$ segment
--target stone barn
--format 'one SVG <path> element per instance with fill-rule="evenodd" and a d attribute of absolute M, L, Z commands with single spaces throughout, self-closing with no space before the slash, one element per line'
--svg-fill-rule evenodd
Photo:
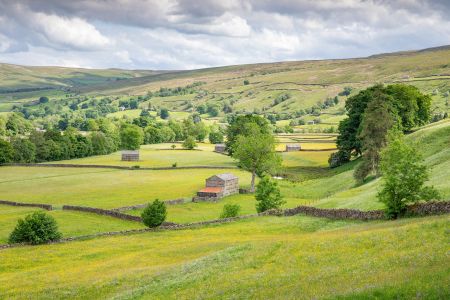
<path fill-rule="evenodd" d="M 286 150 L 284 151 L 289 152 L 300 151 L 301 149 L 301 148 L 300 144 L 286 144 Z"/>
<path fill-rule="evenodd" d="M 224 144 L 215 144 L 215 150 L 213 151 L 220 153 L 224 153 L 226 150 L 226 145 Z"/>
<path fill-rule="evenodd" d="M 206 187 L 201 190 L 197 192 L 197 196 L 193 198 L 193 202 L 202 201 L 215 201 L 225 196 L 234 194 L 239 193 L 239 188 L 238 177 L 232 174 L 228 173 L 216 175 L 206 179 Z"/>
<path fill-rule="evenodd" d="M 139 161 L 139 151 L 137 150 L 126 150 L 122 151 L 122 161 Z"/>

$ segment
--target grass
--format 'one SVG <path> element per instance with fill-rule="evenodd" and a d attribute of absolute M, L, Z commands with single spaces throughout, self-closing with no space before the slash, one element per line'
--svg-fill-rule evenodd
<path fill-rule="evenodd" d="M 186 166 L 223 166 L 232 167 L 237 166 L 231 157 L 213 152 L 213 145 L 201 144 L 199 148 L 201 151 L 181 150 L 181 144 L 176 144 L 178 150 L 160 150 L 163 149 L 171 149 L 171 144 L 160 144 L 156 145 L 145 145 L 140 148 L 140 162 L 131 162 L 121 161 L 121 151 L 109 155 L 95 156 L 77 159 L 53 162 L 53 163 L 86 164 L 112 165 L 125 166 L 133 166 L 138 165 L 142 167 L 172 167 L 172 164 L 177 163 L 177 167 Z"/>
<path fill-rule="evenodd" d="M 250 182 L 250 173 L 238 170 L 208 170 L 204 169 L 155 171 L 139 170 L 82 169 L 63 168 L 23 167 L 2 167 L 0 174 L 0 193 L 3 199 L 15 201 L 44 203 L 53 204 L 59 206 L 64 204 L 81 205 L 104 208 L 112 208 L 149 202 L 157 198 L 164 200 L 194 196 L 196 192 L 204 186 L 206 178 L 216 174 L 231 172 L 239 177 L 241 186 L 248 186 Z"/>
<path fill-rule="evenodd" d="M 54 217 L 58 225 L 60 231 L 64 237 L 68 237 L 92 234 L 101 232 L 116 231 L 143 228 L 143 224 L 137 222 L 127 221 L 105 216 L 100 216 L 95 214 L 69 211 L 55 210 L 53 211 L 46 211 L 46 213 Z M 0 244 L 6 243 L 10 234 L 16 225 L 18 219 L 24 217 L 32 212 L 42 210 L 38 208 L 19 207 L 0 205 Z"/>
<path fill-rule="evenodd" d="M 299 216 L 286 218 L 268 217 L 244 220 L 234 223 L 189 230 L 156 232 L 127 236 L 107 237 L 61 244 L 0 250 L 0 287 L 0 298 L 51 298 L 184 299 L 212 298 L 217 299 L 244 298 L 325 299 L 337 297 L 350 298 L 414 298 L 418 296 L 428 299 L 444 299 L 450 296 L 448 272 L 450 267 L 446 248 L 442 246 L 448 243 L 447 229 L 450 224 L 447 216 L 421 218 L 369 223 L 334 221 Z"/>

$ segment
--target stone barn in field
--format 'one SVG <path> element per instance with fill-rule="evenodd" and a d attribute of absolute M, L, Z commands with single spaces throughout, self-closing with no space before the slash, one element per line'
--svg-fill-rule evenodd
<path fill-rule="evenodd" d="M 137 150 L 123 150 L 121 154 L 122 155 L 121 158 L 122 161 L 139 161 L 139 151 Z"/>
<path fill-rule="evenodd" d="M 300 144 L 286 144 L 286 148 L 285 151 L 288 152 L 300 151 L 301 149 L 301 148 Z"/>
<path fill-rule="evenodd" d="M 204 201 L 215 201 L 225 196 L 234 194 L 239 193 L 239 186 L 238 177 L 230 173 L 226 173 L 222 174 L 216 175 L 206 179 L 206 187 L 201 190 L 197 192 L 197 196 L 193 198 L 193 202 Z"/>
<path fill-rule="evenodd" d="M 215 144 L 215 150 L 213 151 L 220 153 L 224 153 L 226 150 L 226 145 L 224 144 Z"/>

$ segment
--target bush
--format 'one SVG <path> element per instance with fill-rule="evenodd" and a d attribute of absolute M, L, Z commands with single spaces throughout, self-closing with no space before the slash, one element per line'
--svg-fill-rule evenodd
<path fill-rule="evenodd" d="M 336 152 L 331 154 L 328 161 L 330 168 L 334 168 L 340 166 L 349 161 L 350 161 L 350 155 L 348 152 L 340 150 L 341 151 Z"/>
<path fill-rule="evenodd" d="M 19 219 L 17 224 L 15 228 L 11 233 L 9 237 L 9 243 L 19 243 L 42 244 L 51 241 L 59 240 L 62 236 L 62 235 L 58 230 L 56 221 L 53 217 L 43 212 L 33 212 L 35 213 L 26 216 L 25 219 Z"/>
<path fill-rule="evenodd" d="M 267 176 L 262 178 L 256 188 L 256 192 L 255 197 L 257 202 L 256 207 L 258 213 L 266 211 L 270 209 L 280 209 L 281 205 L 285 203 L 281 194 L 278 184 Z"/>
<path fill-rule="evenodd" d="M 249 85 L 250 81 L 249 83 L 249 80 L 245 80 L 243 81 L 244 85 Z"/>
<path fill-rule="evenodd" d="M 223 143 L 224 139 L 224 137 L 222 133 L 218 131 L 214 131 L 209 133 L 209 140 L 212 144 L 216 144 Z"/>
<path fill-rule="evenodd" d="M 190 136 L 189 135 L 183 143 L 182 146 L 187 149 L 189 150 L 193 150 L 193 149 L 198 146 L 197 145 L 194 137 Z"/>
<path fill-rule="evenodd" d="M 382 189 L 378 194 L 378 199 L 386 205 L 386 213 L 389 218 L 396 218 L 405 214 L 407 205 L 415 203 L 421 200 L 427 201 L 440 199 L 440 194 L 432 187 L 423 186 L 428 179 L 427 167 L 423 162 L 422 157 L 413 146 L 406 144 L 400 133 L 396 135 L 391 133 L 388 146 L 381 152 L 381 168 L 383 175 L 383 182 Z"/>
<path fill-rule="evenodd" d="M 142 213 L 141 216 L 144 224 L 149 227 L 156 227 L 160 225 L 165 221 L 167 214 L 166 207 L 165 203 L 156 199 L 153 203 L 149 203 Z"/>
<path fill-rule="evenodd" d="M 238 216 L 241 209 L 240 205 L 236 204 L 225 204 L 223 208 L 223 210 L 220 216 L 221 219 L 226 218 L 236 217 Z"/>

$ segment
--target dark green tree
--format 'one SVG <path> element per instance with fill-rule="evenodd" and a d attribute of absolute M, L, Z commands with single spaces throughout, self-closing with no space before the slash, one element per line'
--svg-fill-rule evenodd
<path fill-rule="evenodd" d="M 36 155 L 36 146 L 31 142 L 28 139 L 16 137 L 11 140 L 11 144 L 14 150 L 14 159 L 12 159 L 16 162 L 23 163 L 31 163 L 35 161 Z"/>
<path fill-rule="evenodd" d="M 0 140 L 0 165 L 3 164 L 12 162 L 12 161 L 14 157 L 14 150 L 10 143 L 1 139 Z"/>
<path fill-rule="evenodd" d="M 232 155 L 237 144 L 237 140 L 240 135 L 248 136 L 252 134 L 256 124 L 256 126 L 260 133 L 267 134 L 271 133 L 268 121 L 264 118 L 260 116 L 256 115 L 245 115 L 241 116 L 234 117 L 230 120 L 230 124 L 227 128 L 226 134 L 227 138 L 226 145 L 228 153 Z"/>
<path fill-rule="evenodd" d="M 144 138 L 143 133 L 141 128 L 135 125 L 134 125 L 129 124 L 122 127 L 120 133 L 121 145 L 121 149 L 126 150 L 135 150 L 139 149 L 141 144 L 143 144 Z"/>
<path fill-rule="evenodd" d="M 163 202 L 156 199 L 153 203 L 149 203 L 142 213 L 141 215 L 143 223 L 147 226 L 151 228 L 159 226 L 165 221 L 167 215 L 166 204 Z"/>
<path fill-rule="evenodd" d="M 57 223 L 53 217 L 43 212 L 33 212 L 35 213 L 26 216 L 25 219 L 19 219 L 17 224 L 15 228 L 12 232 L 9 237 L 9 243 L 20 243 L 41 244 L 61 239 L 62 235 L 58 230 Z"/>

